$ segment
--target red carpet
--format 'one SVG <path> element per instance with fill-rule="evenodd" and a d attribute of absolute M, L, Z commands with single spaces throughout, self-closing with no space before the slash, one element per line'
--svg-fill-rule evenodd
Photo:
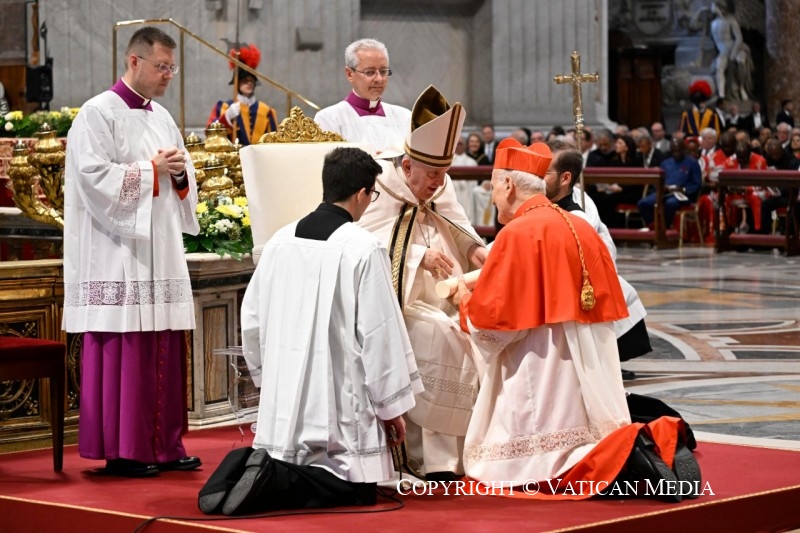
<path fill-rule="evenodd" d="M 142 530 L 152 533 L 203 531 L 373 531 L 481 531 L 488 532 L 573 530 L 626 532 L 631 531 L 780 531 L 800 527 L 800 452 L 718 444 L 701 443 L 697 454 L 704 480 L 715 494 L 674 504 L 648 499 L 568 501 L 530 501 L 488 496 L 402 496 L 406 508 L 392 513 L 328 514 L 195 522 L 184 518 L 207 518 L 196 506 L 198 490 L 228 450 L 244 444 L 236 427 L 192 431 L 186 438 L 187 451 L 204 459 L 204 469 L 193 472 L 171 472 L 152 479 L 126 479 L 88 476 L 84 473 L 102 465 L 98 462 L 80 459 L 75 446 L 65 447 L 64 472 L 53 473 L 51 450 L 0 454 L 0 532 L 52 531 L 62 533 L 94 531 L 133 532 L 144 520 L 157 516 L 177 516 L 185 520 L 155 521 Z M 388 502 L 369 509 L 389 509 L 396 504 Z"/>

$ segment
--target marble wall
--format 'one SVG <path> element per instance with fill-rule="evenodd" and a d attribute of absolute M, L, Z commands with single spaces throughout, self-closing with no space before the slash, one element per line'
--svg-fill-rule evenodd
<path fill-rule="evenodd" d="M 780 102 L 785 99 L 794 99 L 795 115 L 800 111 L 800 96 L 798 89 L 800 85 L 800 57 L 797 53 L 797 46 L 789 36 L 796 35 L 800 32 L 800 11 L 795 0 L 766 0 L 767 51 L 766 80 L 768 89 L 767 94 L 767 108 L 771 110 L 770 119 L 781 109 Z"/>
<path fill-rule="evenodd" d="M 119 72 L 112 74 L 112 29 L 116 21 L 169 17 L 220 48 L 227 49 L 222 39 L 235 39 L 237 7 L 240 3 L 240 41 L 256 44 L 263 53 L 259 71 L 324 107 L 342 99 L 349 88 L 343 74 L 343 51 L 348 42 L 364 36 L 374 36 L 387 42 L 395 73 L 385 97 L 388 101 L 408 106 L 428 84 L 435 84 L 452 100 L 460 100 L 468 110 L 468 126 L 489 122 L 502 126 L 569 124 L 572 120 L 571 92 L 568 86 L 555 86 L 552 77 L 570 70 L 569 54 L 576 49 L 582 54 L 584 72 L 600 71 L 601 83 L 584 91 L 586 121 L 592 123 L 607 121 L 606 0 L 442 0 L 435 2 L 378 0 L 188 0 L 166 3 L 154 0 L 40 0 L 41 20 L 48 22 L 48 52 L 54 59 L 54 99 L 50 107 L 75 106 L 108 87 L 123 72 L 123 48 L 135 28 L 127 27 L 118 31 Z M 228 62 L 187 37 L 184 56 L 186 124 L 192 128 L 203 126 L 214 101 L 231 96 Z M 319 50 L 296 50 L 297 28 L 309 29 L 323 45 Z M 258 94 L 276 108 L 281 119 L 287 111 L 284 94 L 263 85 Z M 178 118 L 180 109 L 178 78 L 161 102 Z M 176 39 L 179 31 L 163 25 Z"/>

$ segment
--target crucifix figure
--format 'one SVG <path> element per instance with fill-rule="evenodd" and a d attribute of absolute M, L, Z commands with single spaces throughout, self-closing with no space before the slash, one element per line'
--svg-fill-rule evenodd
<path fill-rule="evenodd" d="M 582 153 L 583 135 L 584 126 L 582 102 L 582 83 L 595 83 L 599 81 L 599 77 L 598 73 L 580 73 L 580 56 L 576 50 L 571 55 L 572 75 L 558 75 L 554 76 L 554 81 L 559 84 L 571 83 L 573 92 L 573 111 L 575 123 L 575 134 L 578 151 Z M 582 173 L 580 177 L 581 187 L 581 203 L 584 204 L 584 189 L 583 176 Z"/>

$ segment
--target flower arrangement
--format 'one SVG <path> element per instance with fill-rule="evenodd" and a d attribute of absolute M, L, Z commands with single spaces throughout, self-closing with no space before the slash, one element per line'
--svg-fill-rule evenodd
<path fill-rule="evenodd" d="M 227 196 L 221 195 L 199 202 L 196 209 L 200 230 L 197 236 L 184 234 L 184 244 L 186 253 L 201 252 L 212 252 L 223 256 L 227 254 L 240 261 L 243 254 L 251 253 L 253 246 L 253 241 L 247 199 L 243 197 L 236 197 L 232 199 Z"/>
<path fill-rule="evenodd" d="M 20 111 L 12 111 L 4 115 L 0 115 L 0 137 L 33 137 L 44 123 L 48 123 L 52 129 L 56 132 L 59 137 L 65 136 L 70 128 L 74 119 L 79 111 L 79 108 L 62 107 L 59 111 L 38 111 L 26 116 Z"/>

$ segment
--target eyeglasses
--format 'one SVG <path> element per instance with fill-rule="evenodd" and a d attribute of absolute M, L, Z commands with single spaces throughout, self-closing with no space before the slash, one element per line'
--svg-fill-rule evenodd
<path fill-rule="evenodd" d="M 388 68 L 374 69 L 372 68 L 361 71 L 351 67 L 351 70 L 360 73 L 368 78 L 373 78 L 379 74 L 383 77 L 387 77 L 392 76 L 392 69 Z"/>
<path fill-rule="evenodd" d="M 378 189 L 373 188 L 370 192 L 371 196 L 371 202 L 375 202 L 378 199 L 380 195 L 380 191 L 376 190 Z"/>
<path fill-rule="evenodd" d="M 176 65 L 168 65 L 164 63 L 160 63 L 156 64 L 145 58 L 141 56 L 137 55 L 136 57 L 143 60 L 151 65 L 159 71 L 162 75 L 171 74 L 175 75 L 180 71 L 180 67 Z"/>

